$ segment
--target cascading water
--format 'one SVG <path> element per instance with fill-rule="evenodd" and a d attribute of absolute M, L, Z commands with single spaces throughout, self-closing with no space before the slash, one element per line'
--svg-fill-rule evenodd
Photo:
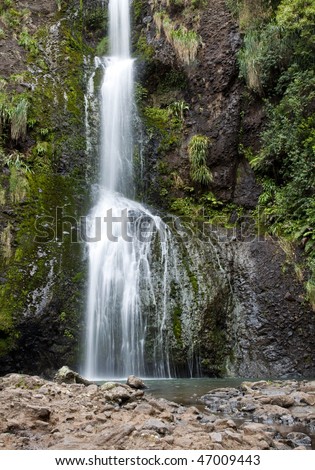
<path fill-rule="evenodd" d="M 101 180 L 99 199 L 89 218 L 89 236 L 99 241 L 89 242 L 89 276 L 87 318 L 86 353 L 84 374 L 89 378 L 120 377 L 130 374 L 170 377 L 171 373 L 166 334 L 166 289 L 162 286 L 162 294 L 156 294 L 150 266 L 153 248 L 159 252 L 159 282 L 166 287 L 168 280 L 168 263 L 171 233 L 159 217 L 153 215 L 142 205 L 128 198 L 133 198 L 133 155 L 132 118 L 134 110 L 133 93 L 133 67 L 134 61 L 130 56 L 130 33 L 129 0 L 110 0 L 109 5 L 110 40 L 111 56 L 102 60 L 105 71 L 101 92 Z M 148 370 L 148 361 L 145 357 L 148 311 L 154 310 L 155 338 L 151 347 L 151 363 L 155 365 Z"/>

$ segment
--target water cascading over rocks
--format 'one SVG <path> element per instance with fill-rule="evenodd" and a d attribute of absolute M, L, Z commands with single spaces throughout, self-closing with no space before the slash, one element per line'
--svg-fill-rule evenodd
<path fill-rule="evenodd" d="M 86 351 L 84 373 L 88 378 L 121 377 L 132 373 L 143 376 L 169 377 L 175 373 L 170 356 L 170 333 L 173 329 L 170 311 L 170 290 L 178 275 L 175 269 L 176 247 L 170 230 L 160 217 L 152 214 L 147 208 L 134 200 L 133 161 L 133 142 L 132 121 L 135 110 L 133 95 L 134 82 L 133 75 L 134 61 L 130 56 L 130 31 L 129 0 L 111 0 L 109 4 L 110 42 L 111 55 L 97 62 L 105 68 L 100 98 L 101 119 L 100 182 L 98 200 L 89 217 L 89 234 L 91 239 L 101 231 L 101 240 L 89 243 L 89 278 L 87 312 Z"/>

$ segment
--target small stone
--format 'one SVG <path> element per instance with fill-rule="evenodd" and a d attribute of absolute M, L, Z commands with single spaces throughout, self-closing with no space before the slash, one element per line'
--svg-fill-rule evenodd
<path fill-rule="evenodd" d="M 242 435 L 236 432 L 231 430 L 232 429 L 227 429 L 226 431 L 225 429 L 225 434 L 232 439 L 237 442 L 242 443 L 243 440 Z"/>
<path fill-rule="evenodd" d="M 243 404 L 241 404 L 240 411 L 245 412 L 252 412 L 256 410 L 257 406 L 254 402 L 250 402 L 246 403 L 246 402 Z"/>
<path fill-rule="evenodd" d="M 284 297 L 285 300 L 290 301 L 295 301 L 295 299 L 291 293 L 290 292 L 286 292 L 285 296 Z"/>
<path fill-rule="evenodd" d="M 153 415 L 157 412 L 155 410 L 153 407 L 147 403 L 141 403 L 137 405 L 134 411 L 135 414 L 141 413 L 139 414 Z"/>
<path fill-rule="evenodd" d="M 51 413 L 51 410 L 47 408 L 44 407 L 28 406 L 27 405 L 26 409 L 35 419 L 43 421 L 49 421 Z"/>
<path fill-rule="evenodd" d="M 303 433 L 299 432 L 290 432 L 286 437 L 287 440 L 291 442 L 294 447 L 303 446 L 311 446 L 311 438 L 307 435 Z"/>
<path fill-rule="evenodd" d="M 103 406 L 103 411 L 110 411 L 114 409 L 114 406 L 110 404 L 105 404 L 104 408 Z"/>
<path fill-rule="evenodd" d="M 98 390 L 98 386 L 94 384 L 87 386 L 86 390 L 85 391 L 86 394 L 90 395 L 94 395 Z"/>
<path fill-rule="evenodd" d="M 137 404 L 135 403 L 129 403 L 125 405 L 124 406 L 123 408 L 127 410 L 132 410 L 136 408 Z"/>
<path fill-rule="evenodd" d="M 97 414 L 95 417 L 96 420 L 100 422 L 106 422 L 107 420 L 107 416 L 106 418 L 105 414 Z"/>
<path fill-rule="evenodd" d="M 265 424 L 257 423 L 246 423 L 240 428 L 243 429 L 244 433 L 248 435 L 255 435 L 266 429 L 266 425 Z"/>
<path fill-rule="evenodd" d="M 142 427 L 142 429 L 146 429 L 155 431 L 162 435 L 168 434 L 170 433 L 170 429 L 168 425 L 157 419 L 151 419 L 147 421 L 146 421 Z"/>
<path fill-rule="evenodd" d="M 211 441 L 215 443 L 221 443 L 222 441 L 222 434 L 217 432 L 213 432 L 209 434 Z"/>
<path fill-rule="evenodd" d="M 161 413 L 159 417 L 160 419 L 170 422 L 174 422 L 174 418 L 173 414 L 166 411 L 162 413 Z"/>
<path fill-rule="evenodd" d="M 107 382 L 103 383 L 100 387 L 100 389 L 105 391 L 114 389 L 117 385 L 117 383 L 113 382 Z"/>
<path fill-rule="evenodd" d="M 173 437 L 168 435 L 169 436 L 165 436 L 163 439 L 164 441 L 171 445 L 173 444 L 174 440 L 174 438 Z"/>
<path fill-rule="evenodd" d="M 301 403 L 306 403 L 307 405 L 314 406 L 315 404 L 315 395 L 308 394 L 304 394 L 303 398 L 301 399 Z"/>
<path fill-rule="evenodd" d="M 156 409 L 161 412 L 166 410 L 166 406 L 163 402 L 162 400 L 153 400 L 153 399 L 148 401 L 149 404 Z"/>
<path fill-rule="evenodd" d="M 110 388 L 106 388 L 104 389 L 102 385 L 101 390 L 104 391 L 104 395 L 105 399 L 109 401 L 114 402 L 122 403 L 130 399 L 131 395 L 131 392 L 130 392 L 125 388 L 119 384 L 115 384 L 115 387 Z"/>

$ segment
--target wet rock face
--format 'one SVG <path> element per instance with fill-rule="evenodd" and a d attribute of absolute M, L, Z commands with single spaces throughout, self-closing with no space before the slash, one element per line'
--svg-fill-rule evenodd
<path fill-rule="evenodd" d="M 211 450 L 236 449 L 272 449 L 311 448 L 310 436 L 306 430 L 294 430 L 289 427 L 280 430 L 270 424 L 234 421 L 232 417 L 221 418 L 220 415 L 201 411 L 194 407 L 187 408 L 163 399 L 157 399 L 125 385 L 117 383 L 106 383 L 102 386 L 92 385 L 56 383 L 44 380 L 40 377 L 14 374 L 0 378 L 0 448 L 13 450 L 24 449 L 153 449 L 160 450 L 181 449 L 207 449 Z M 214 393 L 222 398 L 222 395 L 235 397 L 235 390 L 223 389 Z M 244 384 L 243 390 L 249 388 L 249 384 Z M 290 386 L 286 384 L 283 388 L 288 391 Z M 310 385 L 304 382 L 304 389 Z M 123 400 L 120 393 L 123 389 Z"/>
<path fill-rule="evenodd" d="M 236 54 L 241 44 L 240 34 L 224 0 L 209 0 L 202 9 L 198 26 L 192 20 L 185 26 L 196 31 L 202 40 L 195 61 L 188 66 L 183 65 L 178 58 L 175 50 L 163 33 L 158 35 L 154 20 L 155 6 L 144 3 L 140 28 L 154 53 L 146 68 L 140 58 L 139 75 L 149 92 L 150 100 L 146 104 L 164 109 L 174 100 L 183 100 L 190 105 L 184 120 L 180 146 L 160 154 L 156 137 L 147 153 L 148 170 L 144 177 L 152 191 L 149 195 L 152 203 L 163 207 L 174 198 L 189 198 L 190 194 L 178 188 L 172 178 L 173 171 L 186 186 L 193 186 L 189 174 L 189 163 L 187 145 L 192 135 L 201 134 L 208 136 L 211 142 L 207 163 L 215 179 L 208 189 L 221 199 L 234 202 L 246 208 L 256 207 L 260 190 L 247 160 L 240 155 L 239 146 L 251 147 L 255 153 L 259 148 L 259 136 L 264 120 L 263 104 L 260 98 L 247 100 L 238 73 Z M 214 250 L 209 249 L 204 241 L 200 243 L 191 234 L 192 242 L 198 249 L 195 259 L 206 260 L 198 271 L 204 275 L 205 290 L 210 286 L 217 286 L 211 300 L 198 305 L 198 315 L 190 315 L 190 325 L 197 331 L 195 343 L 199 349 L 201 372 L 207 375 L 222 375 L 226 370 L 232 374 L 247 377 L 292 377 L 299 376 L 312 377 L 315 372 L 314 356 L 315 346 L 315 318 L 310 307 L 305 300 L 304 289 L 278 243 L 270 238 L 258 239 L 257 235 L 247 238 L 237 233 L 235 237 L 228 237 L 227 242 L 213 241 Z M 178 87 L 163 94 L 162 87 L 166 83 L 160 78 L 173 72 L 186 80 L 184 88 Z M 173 21 L 184 24 L 186 19 L 180 16 L 179 10 L 169 9 L 168 13 Z M 256 221 L 250 220 L 252 234 L 257 232 Z M 163 188 L 163 181 L 168 178 L 171 183 Z M 158 171 L 161 161 L 165 174 Z M 184 312 L 191 312 L 189 306 L 185 305 Z M 160 198 L 161 186 L 165 195 Z M 193 261 L 188 263 L 194 272 Z M 221 231 L 214 226 L 214 232 Z"/>
<path fill-rule="evenodd" d="M 226 262 L 234 290 L 236 305 L 230 318 L 229 325 L 230 338 L 234 344 L 234 362 L 231 366 L 231 371 L 242 377 L 264 377 L 285 378 L 301 376 L 313 378 L 315 373 L 314 355 L 315 347 L 315 318 L 311 308 L 304 300 L 304 291 L 303 287 L 296 277 L 293 266 L 287 265 L 285 253 L 276 241 L 267 237 L 257 238 L 253 241 L 230 244 L 227 248 L 226 254 L 230 251 L 231 264 Z"/>

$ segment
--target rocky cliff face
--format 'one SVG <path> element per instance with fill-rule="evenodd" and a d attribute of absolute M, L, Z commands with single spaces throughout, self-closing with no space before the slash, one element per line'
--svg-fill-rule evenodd
<path fill-rule="evenodd" d="M 79 230 L 80 217 L 87 213 L 89 196 L 86 182 L 91 171 L 91 164 L 86 155 L 84 112 L 85 73 L 84 58 L 98 39 L 98 29 L 104 30 L 105 14 L 100 5 L 90 4 L 91 9 L 82 9 L 79 2 L 36 1 L 31 2 L 19 1 L 8 1 L 1 4 L 0 27 L 1 139 L 0 143 L 1 173 L 0 229 L 1 233 L 0 326 L 0 339 L 1 371 L 26 370 L 45 373 L 58 367 L 61 357 L 73 364 L 77 360 L 80 337 L 80 320 L 83 308 L 84 279 L 86 270 Z M 95 32 L 92 40 L 90 35 L 91 29 Z M 17 130 L 13 136 L 14 125 Z"/>
<path fill-rule="evenodd" d="M 170 174 L 175 174 L 173 185 L 163 178 L 163 169 L 153 160 L 147 176 L 150 185 L 155 185 L 157 178 L 161 187 L 161 176 L 170 201 L 177 195 L 184 197 L 191 196 L 193 190 L 200 196 L 200 185 L 194 185 L 189 177 L 188 142 L 195 134 L 207 136 L 210 143 L 207 162 L 213 176 L 212 184 L 202 191 L 213 191 L 220 200 L 234 203 L 247 207 L 254 207 L 258 200 L 259 188 L 247 162 L 239 152 L 239 145 L 243 138 L 243 134 L 253 134 L 259 128 L 261 116 L 258 105 L 252 113 L 252 104 L 242 102 L 243 85 L 239 82 L 236 53 L 241 43 L 240 33 L 235 22 L 232 18 L 224 1 L 195 2 L 196 7 L 186 7 L 183 1 L 180 7 L 168 7 L 166 2 L 162 0 L 158 2 L 136 2 L 142 5 L 142 20 L 145 26 L 138 26 L 136 39 L 138 55 L 146 60 L 146 68 L 139 66 L 142 83 L 149 90 L 147 104 L 158 109 L 165 109 L 183 102 L 187 105 L 180 138 L 169 143 L 169 149 L 166 145 L 152 147 L 148 153 L 156 152 L 157 160 L 162 156 Z M 189 34 L 195 31 L 198 43 L 196 56 L 187 63 L 181 54 L 179 47 L 173 38 L 183 28 L 182 47 L 189 49 Z M 145 40 L 148 46 L 145 50 L 142 44 Z"/>
<path fill-rule="evenodd" d="M 228 370 L 232 373 L 244 376 L 289 376 L 314 374 L 314 362 L 312 358 L 315 348 L 313 336 L 315 325 L 313 312 L 306 300 L 302 282 L 303 274 L 299 267 L 299 255 L 289 243 L 258 234 L 256 215 L 250 211 L 257 206 L 260 188 L 248 163 L 240 151 L 243 146 L 259 150 L 259 136 L 264 120 L 263 106 L 259 97 L 250 96 L 239 79 L 236 55 L 241 43 L 241 36 L 224 0 L 188 3 L 184 2 L 178 5 L 162 0 L 151 2 L 137 2 L 139 13 L 134 41 L 140 60 L 138 67 L 140 81 L 145 90 L 141 90 L 140 111 L 147 130 L 145 148 L 147 166 L 144 175 L 146 183 L 142 190 L 152 202 L 177 213 L 185 220 L 198 219 L 210 225 L 211 248 L 205 239 L 199 253 L 200 258 L 205 260 L 204 268 L 209 277 L 209 285 L 215 283 L 217 290 L 211 301 L 200 310 L 199 351 L 203 372 L 213 374 Z M 190 167 L 189 142 L 196 135 L 206 136 L 210 143 L 207 156 L 207 165 L 213 176 L 211 183 L 203 185 L 192 181 Z M 194 37 L 198 43 L 195 56 L 188 60 L 176 40 L 181 35 L 187 51 Z M 173 109 L 181 105 L 183 109 L 179 135 L 176 128 Z M 211 259 L 217 272 L 223 270 L 223 276 L 218 285 L 207 265 Z M 166 110 L 170 119 L 163 123 L 160 114 Z M 228 236 L 222 236 L 222 224 Z"/>
<path fill-rule="evenodd" d="M 239 152 L 240 144 L 258 146 L 257 136 L 263 122 L 263 113 L 260 100 L 248 100 L 239 79 L 235 55 L 241 40 L 237 27 L 223 0 L 214 1 L 177 2 L 133 0 L 134 20 L 133 39 L 137 64 L 136 96 L 142 125 L 136 125 L 140 143 L 135 150 L 139 197 L 164 211 L 178 214 L 191 237 L 182 246 L 183 279 L 196 301 L 192 308 L 177 309 L 176 292 L 170 304 L 173 308 L 173 352 L 178 371 L 182 372 L 191 350 L 189 332 L 193 332 L 195 348 L 194 354 L 202 373 L 216 375 L 227 373 L 254 376 L 313 375 L 314 371 L 315 325 L 314 315 L 304 298 L 297 256 L 290 247 L 269 238 L 257 239 L 256 219 L 248 214 L 256 206 L 260 189 L 246 160 Z M 12 371 L 48 374 L 66 362 L 73 366 L 79 361 L 86 275 L 86 263 L 77 222 L 91 206 L 90 183 L 95 180 L 95 154 L 86 151 L 85 93 L 93 55 L 106 53 L 106 11 L 99 0 L 88 2 L 13 1 L 0 7 L 0 121 L 2 136 L 0 143 L 1 172 L 0 208 L 1 256 L 0 292 L 0 373 Z M 201 136 L 207 144 L 205 166 L 213 177 L 205 184 L 193 179 L 191 170 L 190 141 L 195 136 Z M 26 129 L 14 134 L 13 111 L 20 110 L 22 100 L 26 109 Z M 198 236 L 201 223 L 206 225 L 206 238 Z"/>

